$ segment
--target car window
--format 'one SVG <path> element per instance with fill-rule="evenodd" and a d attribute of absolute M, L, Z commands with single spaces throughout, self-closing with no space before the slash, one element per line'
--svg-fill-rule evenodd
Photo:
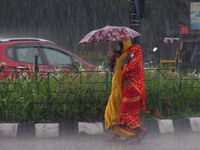
<path fill-rule="evenodd" d="M 10 59 L 14 60 L 13 47 L 9 47 L 7 50 L 6 54 L 8 58 L 12 58 Z"/>
<path fill-rule="evenodd" d="M 80 62 L 78 63 L 82 63 L 82 61 L 77 58 L 73 56 L 72 56 L 75 63 Z"/>
<path fill-rule="evenodd" d="M 49 48 L 43 48 L 44 54 L 46 55 L 48 63 L 50 64 L 48 65 L 72 65 L 73 63 L 73 62 L 70 55 L 68 55 L 62 52 L 55 49 Z"/>
<path fill-rule="evenodd" d="M 15 50 L 17 58 L 18 61 L 22 62 L 31 63 L 35 63 L 35 59 L 34 55 L 37 54 L 39 54 L 38 49 L 37 47 L 18 47 L 20 48 L 16 48 Z M 41 57 L 38 57 L 38 64 L 42 64 L 42 62 Z"/>

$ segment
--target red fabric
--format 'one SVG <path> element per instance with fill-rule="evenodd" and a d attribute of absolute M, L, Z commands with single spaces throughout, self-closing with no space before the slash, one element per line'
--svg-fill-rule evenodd
<path fill-rule="evenodd" d="M 121 108 L 121 112 L 118 120 L 118 125 L 122 128 L 127 131 L 135 133 L 133 132 L 135 131 L 131 131 L 134 129 L 141 126 L 140 117 L 141 105 L 141 101 L 137 101 L 135 102 L 130 103 L 126 102 L 122 102 Z"/>
<path fill-rule="evenodd" d="M 129 53 L 133 52 L 134 54 L 134 56 L 129 63 L 128 66 L 124 66 L 124 68 L 122 74 L 122 84 L 121 84 L 122 86 L 127 78 L 133 87 L 128 91 L 127 92 L 123 91 L 124 98 L 125 97 L 126 97 L 130 98 L 134 92 L 138 92 L 140 93 L 142 98 L 141 97 L 142 103 L 142 107 L 145 111 L 146 113 L 145 102 L 146 104 L 145 86 L 144 77 L 144 73 L 142 61 L 143 61 L 142 56 L 142 50 L 140 46 L 136 44 L 137 45 L 133 45 L 128 48 L 127 51 Z"/>
<path fill-rule="evenodd" d="M 187 27 L 183 26 L 184 25 L 179 25 L 180 28 L 181 26 L 181 34 L 188 34 L 188 32 Z"/>
<path fill-rule="evenodd" d="M 131 84 L 123 88 L 122 92 L 125 98 L 133 98 L 139 96 L 141 96 L 141 93 L 138 91 L 131 85 Z"/>
<path fill-rule="evenodd" d="M 123 67 L 122 78 L 122 90 L 124 97 L 121 107 L 120 114 L 118 121 L 118 125 L 125 130 L 134 133 L 134 129 L 141 126 L 140 119 L 140 112 L 142 107 L 146 113 L 145 102 L 145 91 L 144 74 L 142 62 L 142 50 L 140 46 L 138 45 L 133 45 L 127 49 L 128 54 L 129 53 L 133 52 L 134 56 L 131 60 L 128 65 Z M 123 88 L 124 83 L 127 79 L 130 83 L 129 85 Z"/>

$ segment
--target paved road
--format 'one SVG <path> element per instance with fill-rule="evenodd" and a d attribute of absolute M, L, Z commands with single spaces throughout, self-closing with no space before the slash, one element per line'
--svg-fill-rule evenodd
<path fill-rule="evenodd" d="M 200 150 L 200 133 L 185 132 L 185 133 L 164 134 L 156 133 L 148 133 L 141 143 L 141 144 L 134 145 L 136 144 L 113 143 L 108 143 L 103 141 L 111 136 L 109 133 L 103 135 L 70 135 L 65 137 L 51 138 L 36 139 L 32 137 L 9 138 L 1 137 L 0 138 L 0 150 Z"/>

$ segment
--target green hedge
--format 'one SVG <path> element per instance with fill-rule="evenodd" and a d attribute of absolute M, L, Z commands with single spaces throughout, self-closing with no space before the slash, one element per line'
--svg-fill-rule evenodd
<path fill-rule="evenodd" d="M 33 78 L 29 79 L 20 77 L 13 81 L 6 79 L 2 80 L 0 84 L 0 121 L 3 122 L 52 122 L 83 121 L 87 121 L 92 122 L 100 120 L 103 120 L 104 112 L 105 107 L 107 102 L 106 92 L 110 93 L 106 89 L 106 73 L 98 72 L 79 72 L 77 73 L 60 73 L 57 75 L 49 73 L 49 76 L 42 77 L 38 78 L 37 81 Z"/>
<path fill-rule="evenodd" d="M 176 70 L 178 71 L 167 69 L 149 69 L 145 71 L 145 82 L 146 96 L 147 100 L 146 105 L 147 109 L 151 112 L 148 114 L 142 113 L 142 119 L 151 119 L 155 117 L 153 114 L 157 108 L 161 114 L 162 118 L 180 118 L 189 117 L 200 116 L 200 86 L 199 77 L 200 77 L 197 71 L 196 70 L 182 69 Z"/>
<path fill-rule="evenodd" d="M 111 74 L 106 80 L 106 73 L 98 72 L 81 72 L 77 73 L 60 73 L 56 75 L 49 73 L 49 75 L 42 78 L 35 79 L 34 77 L 29 79 L 25 77 L 20 77 L 13 81 L 6 79 L 0 81 L 0 122 L 27 122 L 31 123 L 44 122 L 57 122 L 80 121 L 85 121 L 89 122 L 102 121 L 104 120 L 104 114 L 108 98 L 110 94 L 110 88 Z M 196 70 L 192 73 L 188 73 L 185 71 L 180 70 L 176 72 L 165 69 L 145 69 L 146 108 L 150 112 L 148 113 L 141 112 L 141 120 L 155 119 L 154 113 L 157 108 L 164 118 L 174 118 L 195 117 L 200 115 L 200 98 L 199 100 L 200 90 L 199 75 Z M 105 84 L 107 80 L 109 83 Z"/>

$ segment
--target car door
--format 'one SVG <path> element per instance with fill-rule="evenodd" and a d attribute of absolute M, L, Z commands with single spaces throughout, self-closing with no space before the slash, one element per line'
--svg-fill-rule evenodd
<path fill-rule="evenodd" d="M 22 73 L 28 73 L 28 75 L 31 75 L 35 70 L 35 57 L 36 55 L 40 56 L 39 46 L 38 43 L 20 43 L 16 44 L 12 45 L 14 46 L 9 46 L 6 51 L 6 55 L 5 62 L 7 65 L 6 71 L 4 71 L 3 76 L 3 78 L 7 78 L 10 73 L 14 78 L 14 76 L 17 77 L 18 75 L 18 74 L 15 70 Z M 38 64 L 42 66 L 44 66 L 45 65 L 43 60 L 42 57 L 38 57 Z M 15 74 L 13 73 L 15 72 Z"/>
<path fill-rule="evenodd" d="M 47 65 L 53 69 L 54 68 L 55 70 L 55 68 L 57 69 L 70 71 L 69 70 L 77 69 L 75 65 L 74 66 L 74 62 L 71 55 L 66 52 L 61 48 L 54 45 L 47 44 L 41 43 L 43 44 L 40 44 L 41 53 L 43 54 L 45 62 L 46 62 L 46 66 Z"/>
<path fill-rule="evenodd" d="M 46 68 L 47 63 L 45 62 L 45 58 L 41 52 L 40 47 L 38 43 L 22 43 L 20 44 L 16 44 L 11 48 L 7 50 L 7 54 L 13 54 L 13 60 L 15 61 L 15 65 L 14 67 L 19 71 L 28 73 L 29 77 L 30 76 L 35 74 L 35 68 L 36 70 L 35 64 L 37 61 L 38 65 L 38 72 L 42 71 L 41 70 L 41 68 Z M 41 75 L 46 74 L 41 72 Z"/>
<path fill-rule="evenodd" d="M 60 70 L 61 71 L 69 71 L 73 69 L 77 69 L 74 64 L 73 61 L 72 56 L 65 52 L 62 48 L 46 43 L 37 43 L 33 42 L 35 43 L 22 43 L 13 45 L 8 48 L 6 54 L 9 59 L 10 59 L 9 68 L 17 69 L 19 71 L 28 73 L 29 77 L 35 73 L 36 66 L 35 68 L 35 64 L 37 59 L 38 67 L 38 71 L 41 76 L 45 75 L 47 71 L 51 71 L 52 72 Z M 9 72 L 4 76 L 7 77 L 11 72 L 11 70 L 9 74 Z"/>

